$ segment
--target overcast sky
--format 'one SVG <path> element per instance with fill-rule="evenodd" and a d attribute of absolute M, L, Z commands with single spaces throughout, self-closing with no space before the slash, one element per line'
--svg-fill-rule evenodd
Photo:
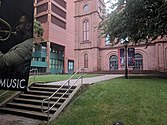
<path fill-rule="evenodd" d="M 106 4 L 106 9 L 110 9 L 109 8 L 110 3 L 106 3 L 109 1 L 114 3 L 118 0 L 104 0 L 104 1 Z"/>

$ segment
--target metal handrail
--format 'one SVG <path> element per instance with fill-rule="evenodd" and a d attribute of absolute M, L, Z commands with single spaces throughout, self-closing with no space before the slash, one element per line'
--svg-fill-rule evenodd
<path fill-rule="evenodd" d="M 34 68 L 29 71 L 33 73 L 34 80 L 35 82 L 35 76 L 38 75 L 38 69 Z M 31 76 L 30 77 L 31 79 Z"/>
<path fill-rule="evenodd" d="M 52 95 L 47 98 L 43 99 L 42 103 L 41 104 L 41 111 L 44 113 L 48 113 L 48 119 L 49 121 L 49 117 L 50 113 L 49 113 L 52 108 L 62 99 L 65 94 L 67 94 L 68 91 L 68 98 L 69 96 L 69 91 L 72 87 L 74 85 L 78 82 L 79 79 L 81 79 L 81 84 L 83 84 L 83 75 L 82 75 L 77 79 L 76 80 L 70 87 L 70 81 L 76 74 L 80 72 L 83 68 L 81 68 L 76 72 L 74 72 L 76 73 L 72 75 L 65 83 L 61 85 L 61 87 L 56 90 Z M 67 84 L 68 84 L 68 88 L 61 97 L 59 97 L 57 101 L 53 104 L 52 105 L 51 107 L 50 105 L 50 101 L 53 96 L 57 93 L 58 93 L 58 91 L 66 85 Z M 48 102 L 48 109 L 44 111 L 43 107 L 44 105 L 43 106 L 44 102 L 48 101 L 46 102 Z"/>

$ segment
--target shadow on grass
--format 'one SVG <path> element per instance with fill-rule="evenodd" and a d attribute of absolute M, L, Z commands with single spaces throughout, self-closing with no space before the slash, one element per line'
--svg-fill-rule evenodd
<path fill-rule="evenodd" d="M 167 75 L 156 75 L 154 76 L 129 76 L 128 79 L 167 79 Z"/>

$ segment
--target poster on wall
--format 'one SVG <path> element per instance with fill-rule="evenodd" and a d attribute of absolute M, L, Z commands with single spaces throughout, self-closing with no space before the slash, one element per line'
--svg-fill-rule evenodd
<path fill-rule="evenodd" d="M 134 55 L 135 57 L 135 48 L 128 48 L 128 66 L 134 66 L 135 62 Z"/>
<path fill-rule="evenodd" d="M 120 48 L 120 62 L 122 68 L 125 64 L 124 52 L 124 48 Z"/>
<path fill-rule="evenodd" d="M 0 0 L 0 89 L 15 90 L 23 91 L 27 90 L 31 60 L 32 56 L 33 38 L 33 31 L 34 9 L 34 5 L 33 7 L 34 0 Z"/>
<path fill-rule="evenodd" d="M 134 55 L 135 57 L 135 48 L 128 48 L 127 54 L 128 58 L 127 56 L 128 60 L 127 59 L 128 66 L 134 66 L 135 62 Z M 124 48 L 120 48 L 120 66 L 123 67 L 125 66 L 125 57 Z"/>

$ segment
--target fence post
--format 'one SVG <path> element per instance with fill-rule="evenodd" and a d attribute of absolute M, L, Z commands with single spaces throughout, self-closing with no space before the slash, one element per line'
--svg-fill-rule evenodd
<path fill-rule="evenodd" d="M 48 121 L 49 121 L 50 109 L 50 98 L 48 101 Z"/>
<path fill-rule="evenodd" d="M 69 87 L 70 89 L 70 80 L 68 80 L 68 98 L 70 94 Z"/>

